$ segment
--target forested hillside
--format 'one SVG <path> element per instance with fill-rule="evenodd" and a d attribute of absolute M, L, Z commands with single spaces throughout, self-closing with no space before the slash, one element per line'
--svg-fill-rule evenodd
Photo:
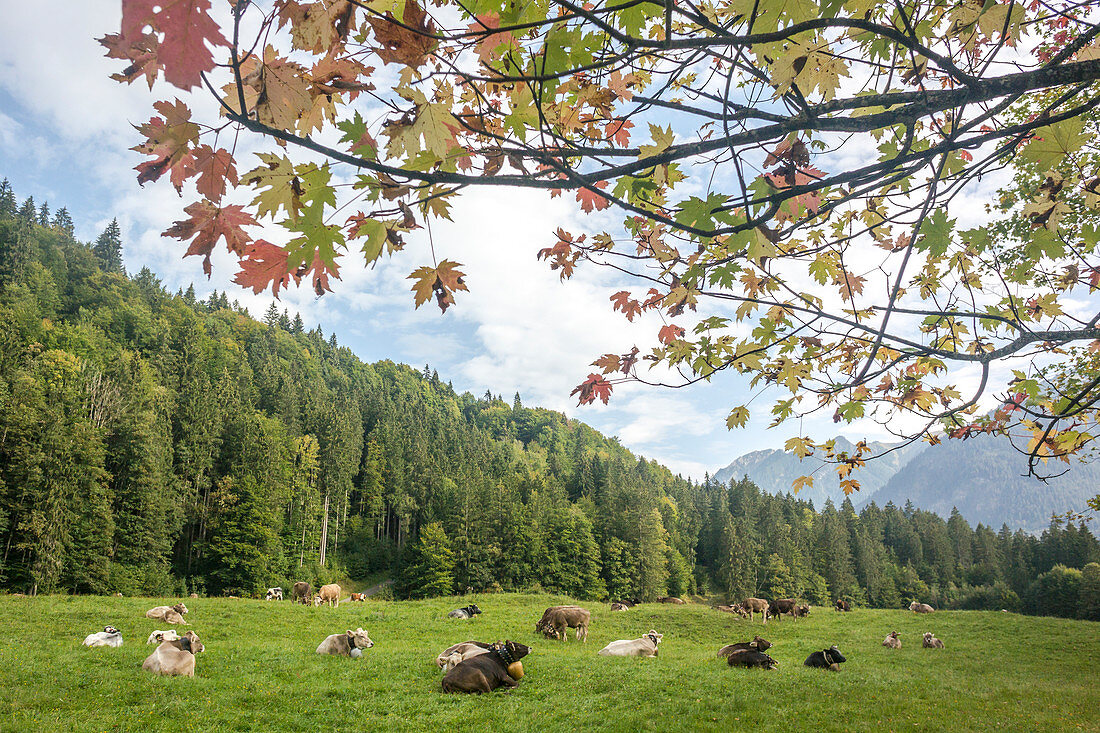
<path fill-rule="evenodd" d="M 437 373 L 385 362 L 366 364 L 332 338 L 273 308 L 258 322 L 221 292 L 197 302 L 191 289 L 171 295 L 147 268 L 130 277 L 122 270 L 120 229 L 114 223 L 91 245 L 75 241 L 68 213 L 17 199 L 6 180 L 0 186 L 0 414 L 0 586 L 36 592 L 253 594 L 268 585 L 393 571 L 401 596 L 538 588 L 585 598 L 689 594 L 799 596 L 820 604 L 839 596 L 893 608 L 912 598 L 948 605 L 1025 608 L 1074 615 L 1077 596 L 1054 609 L 1039 604 L 1043 583 L 1082 584 L 1079 568 L 1100 557 L 1097 541 L 1085 527 L 1053 525 L 1040 539 L 907 508 L 869 506 L 857 515 L 849 501 L 817 512 L 809 501 L 763 494 L 749 481 L 693 484 L 562 414 L 494 396 L 458 394 Z"/>

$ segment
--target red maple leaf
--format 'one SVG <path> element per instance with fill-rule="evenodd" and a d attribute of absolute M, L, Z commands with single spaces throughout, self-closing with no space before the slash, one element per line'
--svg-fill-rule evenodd
<path fill-rule="evenodd" d="M 291 276 L 287 271 L 287 251 L 264 240 L 257 240 L 246 247 L 245 254 L 240 260 L 241 271 L 236 274 L 234 282 L 243 286 L 252 288 L 254 293 L 258 294 L 270 286 L 273 294 L 278 297 L 280 288 L 289 285 Z"/>
<path fill-rule="evenodd" d="M 577 386 L 570 394 L 570 396 L 578 395 L 578 405 L 591 404 L 597 397 L 605 404 L 607 404 L 613 388 L 612 384 L 600 375 L 593 373 L 587 376 L 589 377 L 582 384 Z"/>
<path fill-rule="evenodd" d="M 122 0 L 122 37 L 128 42 L 133 42 L 145 35 L 145 28 L 149 27 L 163 35 L 157 47 L 157 59 L 163 68 L 165 80 L 182 89 L 190 89 L 201 84 L 201 73 L 214 69 L 214 58 L 208 46 L 229 46 L 218 25 L 210 16 L 210 0 Z"/>
<path fill-rule="evenodd" d="M 191 164 L 191 173 L 199 176 L 196 186 L 199 193 L 212 201 L 219 202 L 226 189 L 228 184 L 235 186 L 239 182 L 232 155 L 225 149 L 214 150 L 210 145 L 201 145 L 192 151 L 193 162 Z"/>
<path fill-rule="evenodd" d="M 492 32 L 500 27 L 500 15 L 494 11 L 476 16 L 476 21 L 468 26 L 468 32 L 479 35 L 477 43 L 478 47 L 478 57 L 483 63 L 487 63 L 496 49 L 502 45 L 506 45 L 510 48 L 518 47 L 516 40 L 511 32 Z"/>
<path fill-rule="evenodd" d="M 634 127 L 633 123 L 628 120 L 612 120 L 607 123 L 605 127 L 605 132 L 607 139 L 611 140 L 616 144 L 622 147 L 628 147 L 630 140 L 630 129 Z"/>
<path fill-rule="evenodd" d="M 685 333 L 684 329 L 674 324 L 669 324 L 664 326 L 659 330 L 658 339 L 663 343 L 667 345 L 678 339 L 682 338 Z"/>
<path fill-rule="evenodd" d="M 611 202 L 606 198 L 593 189 L 606 189 L 608 185 L 608 181 L 600 181 L 577 190 L 576 200 L 581 203 L 582 208 L 586 213 L 590 213 L 594 210 L 602 210 L 610 207 Z"/>
<path fill-rule="evenodd" d="M 132 63 L 122 72 L 110 75 L 112 79 L 121 82 L 131 83 L 141 76 L 145 76 L 151 90 L 162 67 L 157 58 L 158 41 L 154 33 L 141 34 L 135 38 L 125 38 L 120 34 L 107 34 L 96 40 L 108 50 L 106 57 L 127 60 Z"/>
<path fill-rule="evenodd" d="M 175 222 L 162 236 L 174 237 L 185 241 L 194 237 L 184 256 L 200 255 L 204 257 L 203 268 L 208 277 L 211 272 L 210 255 L 219 238 L 224 238 L 227 248 L 239 256 L 243 255 L 251 239 L 242 227 L 246 225 L 256 225 L 256 220 L 239 205 L 228 205 L 221 208 L 206 199 L 188 206 L 183 210 L 192 218 Z"/>
<path fill-rule="evenodd" d="M 621 310 L 628 320 L 632 322 L 634 317 L 641 312 L 641 306 L 639 302 L 631 298 L 629 291 L 620 291 L 609 297 L 611 301 L 614 305 L 613 309 L 617 311 Z"/>

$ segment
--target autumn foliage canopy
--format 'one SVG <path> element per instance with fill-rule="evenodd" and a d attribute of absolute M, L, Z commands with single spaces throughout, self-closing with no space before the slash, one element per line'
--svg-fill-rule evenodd
<path fill-rule="evenodd" d="M 530 187 L 574 198 L 594 223 L 591 232 L 556 230 L 537 254 L 566 279 L 580 266 L 609 266 L 633 276 L 636 286 L 610 295 L 610 306 L 629 319 L 659 313 L 654 343 L 596 359 L 596 370 L 575 391 L 581 402 L 607 401 L 616 383 L 631 379 L 680 387 L 730 369 L 769 389 L 773 425 L 823 410 L 839 423 L 874 418 L 905 439 L 1010 434 L 1038 472 L 1086 449 L 1094 437 L 1100 392 L 1099 257 L 1100 168 L 1096 155 L 1100 52 L 1097 2 L 874 0 L 635 0 L 315 1 L 124 0 L 121 32 L 100 39 L 120 68 L 115 79 L 162 90 L 149 121 L 138 126 L 141 183 L 165 179 L 191 201 L 167 233 L 207 262 L 219 243 L 240 258 L 236 282 L 258 291 L 304 283 L 323 295 L 352 259 L 360 267 L 403 248 L 409 233 L 451 213 L 466 186 Z M 432 253 L 410 276 L 415 306 L 434 301 L 444 312 L 466 288 L 461 265 Z M 862 443 L 852 455 L 798 436 L 787 450 L 833 460 L 848 490 L 859 488 L 851 472 L 871 455 Z M 287 234 L 275 243 L 254 237 L 258 224 L 277 223 Z M 738 404 L 728 414 L 730 428 L 747 424 L 750 408 Z M 235 153 L 244 138 L 260 153 Z"/>

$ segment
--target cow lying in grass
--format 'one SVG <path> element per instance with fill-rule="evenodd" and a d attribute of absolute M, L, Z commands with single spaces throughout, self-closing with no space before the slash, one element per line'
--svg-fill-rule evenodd
<path fill-rule="evenodd" d="M 834 671 L 839 671 L 839 664 L 847 661 L 836 646 L 834 645 L 828 649 L 812 653 L 804 662 L 804 666 L 827 669 Z"/>
<path fill-rule="evenodd" d="M 735 651 L 751 649 L 762 652 L 770 648 L 772 644 L 758 635 L 751 641 L 735 643 L 724 646 L 718 651 L 717 658 L 726 658 Z"/>
<path fill-rule="evenodd" d="M 89 647 L 120 647 L 123 643 L 123 639 L 121 633 L 114 626 L 105 626 L 103 631 L 90 634 L 82 641 L 83 645 Z"/>
<path fill-rule="evenodd" d="M 168 676 L 184 676 L 193 677 L 195 668 L 195 654 L 203 651 L 204 647 L 195 632 L 189 631 L 185 636 L 174 641 L 164 641 L 143 662 L 142 669 L 156 674 Z"/>
<path fill-rule="evenodd" d="M 334 634 L 326 637 L 316 649 L 316 654 L 339 655 L 357 658 L 362 655 L 362 650 L 373 646 L 373 642 L 361 627 L 354 631 L 348 630 L 342 634 Z"/>
<path fill-rule="evenodd" d="M 530 652 L 530 647 L 510 641 L 492 644 L 487 653 L 474 656 L 459 663 L 445 675 L 441 683 L 443 693 L 487 693 L 499 687 L 513 688 L 518 686 L 517 680 L 523 673 L 520 660 Z"/>
<path fill-rule="evenodd" d="M 474 641 L 468 641 L 453 645 L 439 654 L 436 659 L 436 664 L 446 673 L 463 661 L 472 657 L 487 653 L 491 647 L 489 643 Z"/>
<path fill-rule="evenodd" d="M 187 625 L 188 622 L 184 621 L 183 615 L 188 613 L 187 607 L 181 602 L 173 606 L 158 606 L 148 610 L 144 615 L 148 618 L 156 620 L 162 620 L 170 624 L 182 624 Z"/>
<path fill-rule="evenodd" d="M 747 649 L 738 649 L 731 652 L 727 657 L 727 663 L 730 667 L 739 666 L 749 668 L 775 669 L 778 665 L 777 661 L 762 651 L 755 649 L 749 648 Z"/>
<path fill-rule="evenodd" d="M 918 613 L 932 613 L 935 609 L 930 605 L 914 601 L 909 605 L 909 610 Z"/>
<path fill-rule="evenodd" d="M 889 648 L 896 649 L 900 649 L 903 647 L 899 637 L 899 632 L 893 631 L 883 640 L 882 645 Z"/>
<path fill-rule="evenodd" d="M 597 653 L 603 656 L 616 656 L 657 657 L 659 644 L 664 636 L 651 629 L 642 638 L 631 640 L 619 640 L 611 642 Z"/>
<path fill-rule="evenodd" d="M 159 644 L 165 641 L 174 641 L 180 638 L 179 634 L 173 629 L 164 631 L 160 630 L 155 630 L 151 632 L 147 640 L 147 644 Z"/>
<path fill-rule="evenodd" d="M 448 618 L 463 619 L 470 619 L 483 612 L 475 603 L 468 606 L 450 611 L 447 615 Z"/>
<path fill-rule="evenodd" d="M 932 632 L 925 632 L 923 635 L 923 640 L 922 644 L 923 648 L 936 648 L 941 649 L 945 648 L 944 642 L 934 636 Z"/>

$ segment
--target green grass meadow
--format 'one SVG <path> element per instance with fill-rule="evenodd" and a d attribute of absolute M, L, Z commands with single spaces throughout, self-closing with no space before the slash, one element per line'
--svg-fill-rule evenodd
<path fill-rule="evenodd" d="M 532 633 L 544 607 L 570 600 L 548 595 L 500 594 L 424 601 L 348 603 L 333 609 L 252 600 L 190 599 L 188 619 L 207 647 L 197 659 L 195 679 L 155 677 L 140 670 L 149 631 L 165 626 L 143 617 L 149 607 L 178 600 L 101 597 L 0 597 L 0 731 L 315 731 L 352 730 L 512 731 L 673 730 L 921 731 L 925 730 L 1100 731 L 1100 624 L 993 612 L 940 612 L 924 617 L 906 611 L 858 610 L 846 615 L 818 607 L 805 619 L 753 623 L 698 605 L 674 606 L 650 604 L 612 615 L 606 604 L 582 603 L 594 613 L 588 643 L 550 641 Z M 469 639 L 489 641 L 506 638 L 534 646 L 518 690 L 486 696 L 443 695 L 434 658 L 445 646 Z M 756 632 L 775 643 L 770 652 L 781 664 L 776 671 L 731 669 L 714 655 L 722 644 L 751 639 Z M 362 625 L 376 644 L 359 659 L 318 656 L 313 652 L 324 636 Z M 637 637 L 652 627 L 664 634 L 658 659 L 602 658 L 595 653 L 610 640 Z M 849 659 L 838 674 L 802 666 L 807 654 L 835 643 Z M 123 631 L 122 648 L 83 648 L 80 640 L 108 623 Z M 447 620 L 446 610 L 476 601 L 486 613 L 472 621 Z M 922 650 L 920 633 L 933 630 L 946 643 L 946 650 Z M 901 632 L 903 650 L 883 649 L 880 641 L 892 629 Z"/>

